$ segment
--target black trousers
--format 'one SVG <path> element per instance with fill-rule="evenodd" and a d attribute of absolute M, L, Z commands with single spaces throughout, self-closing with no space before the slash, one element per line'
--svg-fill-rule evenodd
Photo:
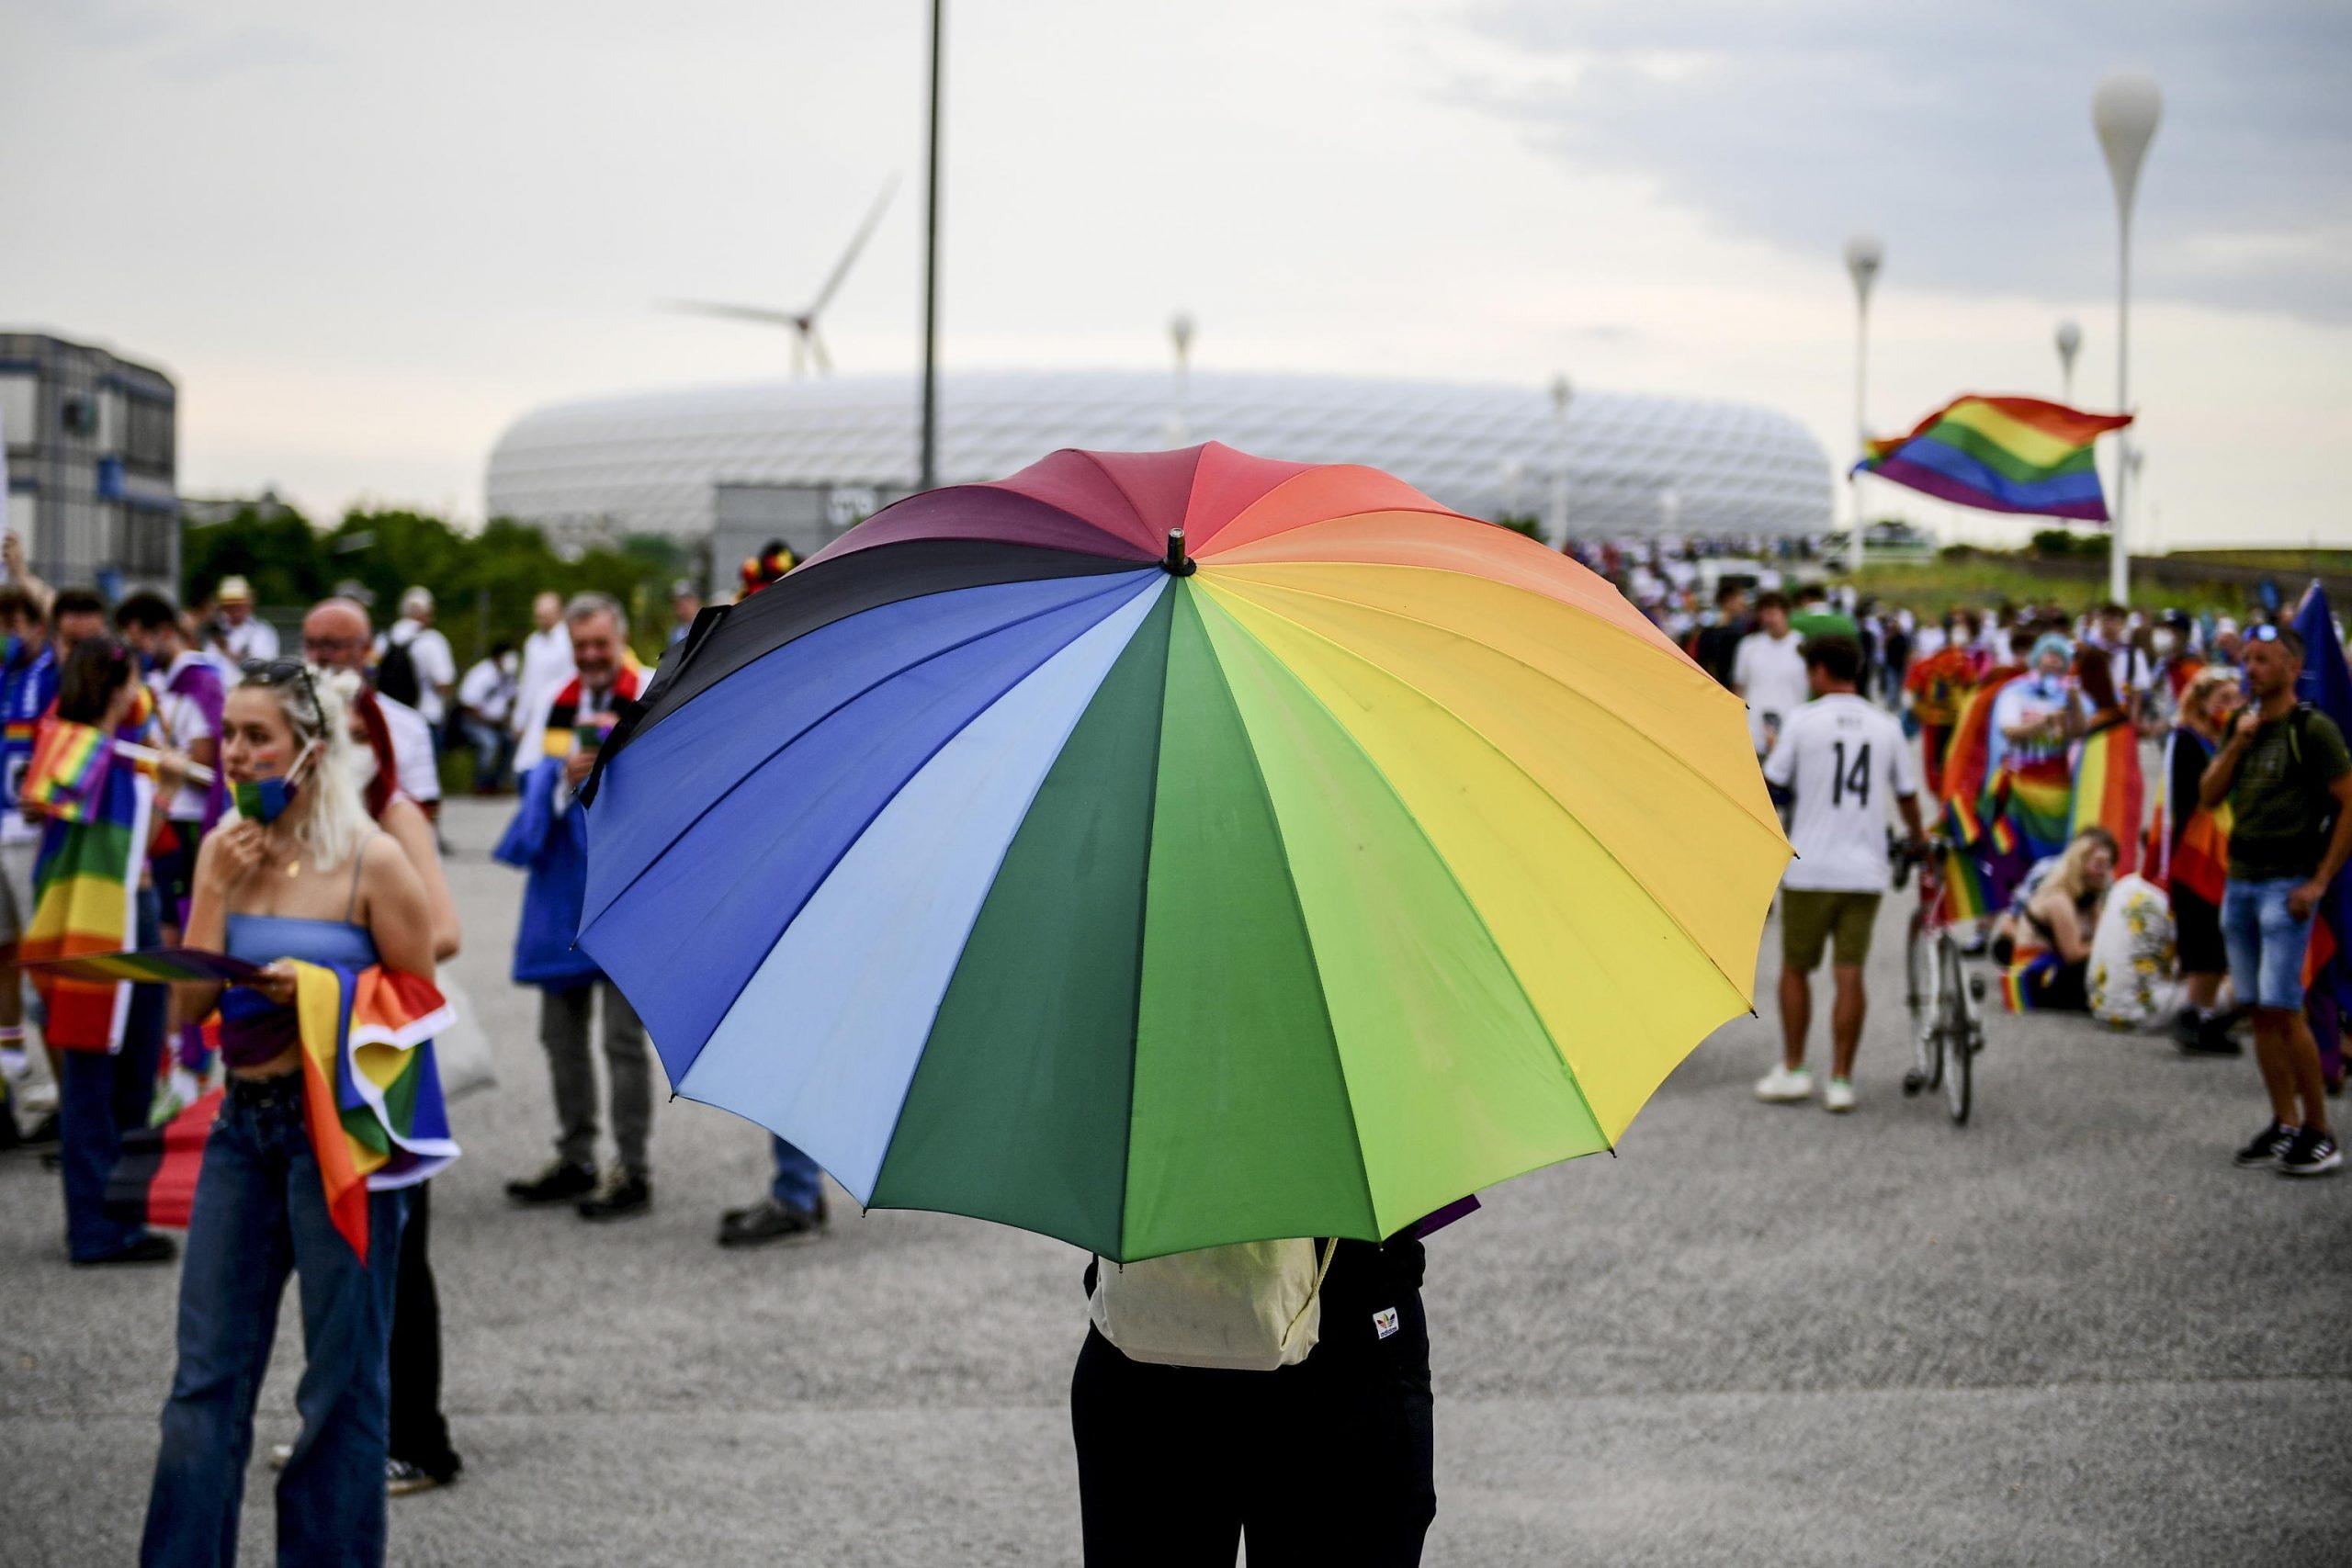
<path fill-rule="evenodd" d="M 1322 1337 L 1306 1361 L 1269 1373 L 1148 1365 L 1131 1360 L 1091 1327 L 1074 1371 L 1071 1398 L 1086 1564 L 1091 1568 L 1132 1564 L 1230 1567 L 1246 1533 L 1251 1568 L 1342 1563 L 1357 1568 L 1418 1564 L 1434 1511 L 1432 1407 L 1427 1325 L 1418 1289 L 1394 1292 L 1396 1329 L 1383 1339 L 1371 1313 L 1327 1300 Z"/>
<path fill-rule="evenodd" d="M 410 1463 L 444 1483 L 454 1477 L 463 1466 L 450 1445 L 446 1419 L 440 1408 L 442 1372 L 440 1313 L 429 1254 L 430 1181 L 409 1190 L 410 1213 L 402 1234 L 390 1342 L 390 1458 Z"/>

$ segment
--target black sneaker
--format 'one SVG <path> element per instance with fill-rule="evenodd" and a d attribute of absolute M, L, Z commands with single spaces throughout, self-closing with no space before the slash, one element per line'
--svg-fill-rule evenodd
<path fill-rule="evenodd" d="M 601 1221 L 630 1217 L 649 1212 L 653 1201 L 649 1174 L 625 1167 L 616 1167 L 598 1191 L 576 1203 L 576 1212 L 583 1220 Z"/>
<path fill-rule="evenodd" d="M 535 1177 L 508 1182 L 504 1190 L 510 1201 L 519 1205 L 539 1206 L 575 1201 L 596 1190 L 597 1173 L 592 1165 L 576 1165 L 558 1159 L 551 1163 Z"/>
<path fill-rule="evenodd" d="M 168 1236 L 151 1232 L 145 1234 L 114 1252 L 98 1257 L 73 1259 L 76 1267 L 96 1267 L 123 1264 L 151 1264 L 170 1262 L 177 1257 L 176 1244 Z"/>
<path fill-rule="evenodd" d="M 824 1201 L 820 1196 L 813 1211 L 769 1199 L 749 1208 L 724 1213 L 717 1242 L 723 1248 L 737 1248 L 773 1245 L 796 1245 L 814 1241 L 823 1235 L 827 1222 Z"/>
<path fill-rule="evenodd" d="M 445 1477 L 405 1460 L 389 1459 L 386 1465 L 387 1495 L 391 1497 L 401 1497 L 437 1488 L 453 1483 L 457 1477 L 455 1471 Z"/>
<path fill-rule="evenodd" d="M 2298 1178 L 2324 1176 L 2340 1169 L 2343 1163 L 2342 1154 L 2335 1141 L 2327 1134 L 2312 1128 L 2306 1128 L 2297 1134 L 2278 1157 L 2278 1168 L 2281 1176 Z"/>
<path fill-rule="evenodd" d="M 2206 1017 L 2197 1015 L 2191 1010 L 2181 1015 L 2190 1025 L 2185 1033 L 2176 1030 L 2176 1038 L 2183 1053 L 2194 1056 L 2233 1057 L 2243 1055 L 2244 1046 L 2231 1032 L 2236 1015 L 2227 1011 Z"/>
<path fill-rule="evenodd" d="M 2234 1155 L 2234 1163 L 2241 1168 L 2252 1168 L 2275 1165 L 2297 1137 L 2297 1130 L 2274 1121 Z"/>

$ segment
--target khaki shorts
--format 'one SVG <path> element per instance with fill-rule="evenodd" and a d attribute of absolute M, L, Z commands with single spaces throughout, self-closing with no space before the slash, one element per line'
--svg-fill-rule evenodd
<path fill-rule="evenodd" d="M 1783 888 L 1781 921 L 1784 964 L 1793 970 L 1808 973 L 1818 967 L 1826 946 L 1832 946 L 1834 964 L 1842 967 L 1859 967 L 1867 957 L 1882 894 L 1850 891 Z"/>

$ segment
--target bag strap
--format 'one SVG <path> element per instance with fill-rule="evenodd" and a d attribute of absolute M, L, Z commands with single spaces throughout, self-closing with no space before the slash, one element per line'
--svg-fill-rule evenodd
<path fill-rule="evenodd" d="M 1293 1335 L 1308 1308 L 1318 1301 L 1320 1290 L 1336 1254 L 1339 1237 L 1328 1238 L 1328 1243 L 1313 1285 L 1307 1297 L 1284 1328 L 1282 1337 L 1282 1345 L 1286 1348 Z"/>

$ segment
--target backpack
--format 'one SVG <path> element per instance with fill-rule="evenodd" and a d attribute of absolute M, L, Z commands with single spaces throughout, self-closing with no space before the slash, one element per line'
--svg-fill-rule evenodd
<path fill-rule="evenodd" d="M 1318 1266 L 1315 1242 L 1300 1239 L 1250 1242 L 1174 1254 L 1124 1265 L 1098 1259 L 1089 1314 L 1096 1329 L 1129 1359 L 1148 1363 L 1266 1372 L 1305 1359 L 1319 1338 L 1319 1291 L 1338 1246 L 1335 1238 L 1326 1240 Z"/>
<path fill-rule="evenodd" d="M 409 642 L 390 640 L 388 637 L 384 652 L 376 668 L 374 686 L 380 694 L 412 707 L 418 706 L 421 684 Z"/>

